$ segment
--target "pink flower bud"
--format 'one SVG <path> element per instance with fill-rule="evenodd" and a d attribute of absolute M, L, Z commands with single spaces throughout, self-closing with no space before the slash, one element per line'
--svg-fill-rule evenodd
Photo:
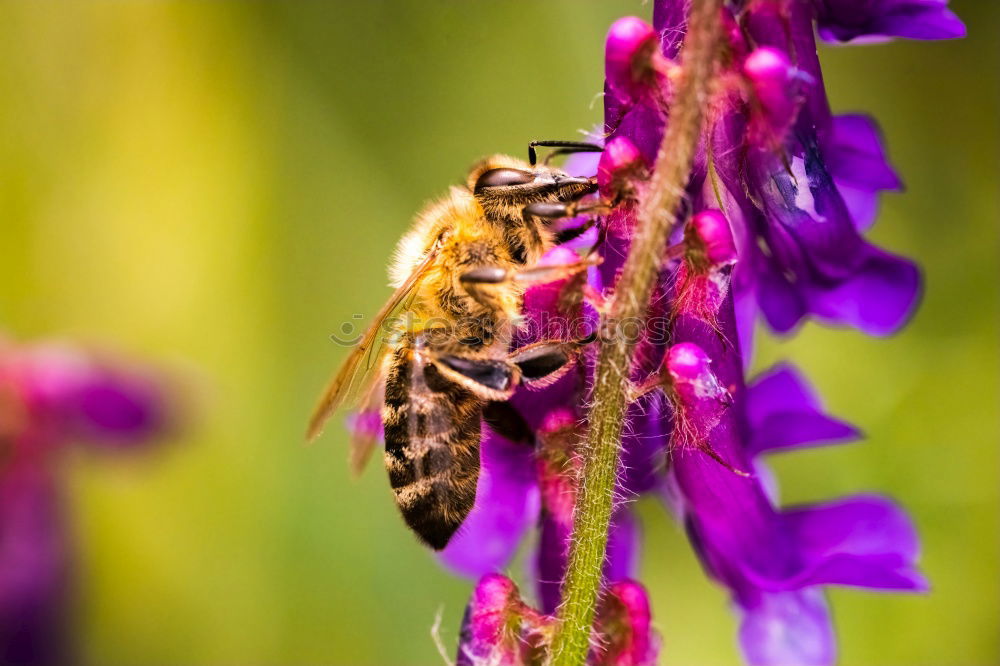
<path fill-rule="evenodd" d="M 725 269 L 736 261 L 737 254 L 729 224 L 725 216 L 718 210 L 705 210 L 696 214 L 686 226 L 684 235 L 685 261 L 679 266 L 676 276 L 672 312 L 675 317 L 688 316 L 704 321 L 717 331 L 719 330 L 717 316 L 729 292 L 731 271 Z"/>
<path fill-rule="evenodd" d="M 619 136 L 610 140 L 605 147 L 598 164 L 597 179 L 601 195 L 611 200 L 622 198 L 631 198 L 635 192 L 635 181 L 644 180 L 647 166 L 640 151 L 631 140 L 623 136 Z"/>
<path fill-rule="evenodd" d="M 499 574 L 487 574 L 480 579 L 468 604 L 462 626 L 456 666 L 477 666 L 484 664 L 503 666 L 516 666 L 526 663 L 527 656 L 537 653 L 551 620 L 522 602 L 517 586 L 508 578 Z"/>
<path fill-rule="evenodd" d="M 727 405 L 731 400 L 728 391 L 721 385 L 711 368 L 711 358 L 695 343 L 684 342 L 675 345 L 668 350 L 665 363 L 665 369 L 670 380 L 674 395 L 686 410 L 704 411 L 708 407 L 720 404 Z M 708 410 L 715 412 L 715 408 Z"/>
<path fill-rule="evenodd" d="M 664 60 L 659 51 L 659 41 L 657 33 L 651 25 L 636 17 L 624 17 L 614 22 L 609 30 L 606 42 L 606 80 L 611 90 L 624 102 L 634 102 L 658 84 L 658 72 L 664 69 L 663 64 Z"/>
<path fill-rule="evenodd" d="M 751 85 L 759 107 L 756 119 L 761 128 L 772 135 L 782 135 L 792 123 L 798 106 L 797 83 L 797 71 L 783 51 L 766 45 L 755 50 L 744 60 L 743 73 Z"/>
<path fill-rule="evenodd" d="M 482 577 L 474 590 L 467 609 L 461 632 L 458 663 L 478 664 L 488 659 L 493 659 L 487 663 L 515 664 L 519 649 L 517 633 L 517 610 L 520 605 L 520 599 L 517 587 L 511 580 L 500 574 L 488 574 Z"/>
<path fill-rule="evenodd" d="M 693 343 L 685 342 L 673 346 L 669 351 L 667 357 L 667 367 L 672 378 L 677 382 L 686 383 L 696 382 L 706 374 L 710 372 L 709 368 L 711 360 L 699 346 Z"/>
<path fill-rule="evenodd" d="M 733 472 L 742 476 L 750 476 L 747 472 L 734 466 L 730 461 L 724 459 L 713 449 L 710 439 L 712 432 L 720 423 L 733 401 L 732 397 L 711 369 L 711 358 L 696 344 L 685 342 L 673 346 L 667 353 L 664 368 L 665 379 L 669 387 L 668 396 L 674 408 L 674 422 L 670 446 L 675 449 L 698 449 Z"/>
<path fill-rule="evenodd" d="M 689 252 L 703 258 L 709 266 L 719 266 L 732 263 L 736 260 L 737 256 L 730 225 L 723 213 L 717 210 L 705 210 L 696 214 L 690 221 L 685 238 Z"/>
<path fill-rule="evenodd" d="M 601 639 L 601 648 L 591 661 L 596 666 L 651 666 L 657 663 L 659 648 L 659 638 L 651 626 L 651 615 L 649 602 L 645 589 L 638 583 L 628 579 L 614 584 L 605 593 L 597 619 L 597 629 Z"/>

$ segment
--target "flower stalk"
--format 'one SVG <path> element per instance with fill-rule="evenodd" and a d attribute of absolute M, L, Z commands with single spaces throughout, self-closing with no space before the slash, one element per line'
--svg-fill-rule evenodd
<path fill-rule="evenodd" d="M 601 340 L 589 419 L 589 433 L 574 520 L 569 560 L 549 658 L 552 666 L 580 666 L 586 662 L 602 576 L 617 475 L 629 377 L 635 345 L 627 336 L 611 334 Z M 685 192 L 699 138 L 705 107 L 709 101 L 722 31 L 720 16 L 723 0 L 697 0 L 691 4 L 688 30 L 682 54 L 680 81 L 669 114 L 668 123 L 649 184 L 638 204 L 636 234 L 616 288 L 605 331 L 620 331 L 622 323 L 644 319 L 668 240 L 677 223 L 676 214 Z"/>

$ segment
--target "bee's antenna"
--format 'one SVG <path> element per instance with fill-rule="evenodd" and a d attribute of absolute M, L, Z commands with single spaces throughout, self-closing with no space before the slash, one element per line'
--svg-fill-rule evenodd
<path fill-rule="evenodd" d="M 535 166 L 537 162 L 537 158 L 536 147 L 547 147 L 558 148 L 559 150 L 554 151 L 547 157 L 546 162 L 554 156 L 562 154 L 581 152 L 603 152 L 602 146 L 589 142 L 566 140 L 536 140 L 529 143 L 528 152 L 528 161 L 531 166 Z"/>

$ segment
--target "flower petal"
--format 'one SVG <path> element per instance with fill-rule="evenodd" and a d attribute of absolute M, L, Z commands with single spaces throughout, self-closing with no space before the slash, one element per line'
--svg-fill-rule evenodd
<path fill-rule="evenodd" d="M 560 601 L 560 589 L 567 561 L 570 534 L 567 527 L 546 514 L 542 517 L 536 555 L 535 568 L 536 584 L 540 607 L 543 613 L 554 613 Z"/>
<path fill-rule="evenodd" d="M 786 510 L 781 514 L 786 526 L 794 535 L 807 570 L 806 578 L 812 583 L 830 583 L 880 589 L 925 590 L 927 583 L 915 567 L 919 546 L 917 535 L 908 517 L 896 504 L 884 498 L 868 495 L 860 495 L 829 503 Z"/>
<path fill-rule="evenodd" d="M 817 587 L 787 592 L 761 594 L 751 605 L 741 608 L 743 617 L 739 632 L 740 644 L 747 662 L 752 666 L 827 666 L 835 661 L 835 643 L 831 621 L 823 593 Z"/>
<path fill-rule="evenodd" d="M 164 398 L 160 388 L 142 378 L 108 370 L 95 368 L 94 373 L 78 387 L 73 405 L 75 414 L 76 435 L 85 441 L 100 445 L 129 446 L 148 442 L 151 438 L 165 429 Z"/>
<path fill-rule="evenodd" d="M 618 508 L 612 516 L 609 532 L 604 571 L 606 583 L 612 583 L 628 579 L 636 574 L 638 559 L 639 527 L 638 522 L 628 507 L 624 506 Z"/>
<path fill-rule="evenodd" d="M 757 280 L 757 300 L 761 313 L 771 328 L 777 333 L 786 334 L 791 332 L 807 314 L 807 304 L 803 296 L 787 278 L 778 271 L 778 267 L 769 262 L 761 261 Z"/>
<path fill-rule="evenodd" d="M 625 497 L 630 498 L 654 488 L 662 479 L 662 472 L 666 465 L 665 457 L 669 439 L 665 415 L 666 408 L 660 396 L 654 394 L 643 398 L 629 406 L 628 428 L 622 437 L 622 449 L 618 489 Z"/>
<path fill-rule="evenodd" d="M 441 554 L 442 561 L 452 569 L 466 576 L 475 577 L 504 568 L 513 557 L 524 534 L 537 520 L 540 503 L 535 471 L 533 447 L 509 441 L 486 429 L 481 445 L 481 468 L 475 503 L 469 515 Z"/>
<path fill-rule="evenodd" d="M 826 41 L 849 41 L 859 38 L 878 38 L 899 37 L 928 40 L 959 38 L 966 35 L 966 26 L 947 6 L 947 0 L 819 0 L 817 7 L 817 23 L 819 36 Z"/>
<path fill-rule="evenodd" d="M 832 131 L 824 146 L 824 154 L 829 172 L 836 181 L 866 187 L 875 190 L 900 190 L 904 185 L 888 160 L 879 127 L 873 118 L 864 114 L 843 114 L 834 116 L 832 120 Z"/>
<path fill-rule="evenodd" d="M 828 169 L 838 188 L 858 229 L 863 230 L 871 226 L 877 211 L 878 191 L 902 191 L 903 184 L 889 162 L 882 143 L 881 133 L 874 119 L 863 114 L 846 114 L 833 117 L 832 131 L 824 144 L 824 153 Z"/>
<path fill-rule="evenodd" d="M 791 365 L 779 365 L 767 372 L 748 387 L 746 398 L 746 410 L 749 427 L 749 440 L 747 446 L 753 456 L 766 451 L 794 448 L 808 444 L 846 442 L 860 437 L 860 432 L 850 424 L 823 414 L 818 400 L 811 388 Z"/>
<path fill-rule="evenodd" d="M 872 246 L 868 245 L 865 259 L 858 268 L 854 276 L 830 289 L 808 288 L 808 298 L 812 311 L 821 318 L 832 322 L 850 325 L 870 335 L 883 336 L 894 333 L 907 323 L 919 303 L 922 283 L 920 271 L 915 263 Z"/>
<path fill-rule="evenodd" d="M 542 519 L 539 541 L 536 557 L 536 581 L 541 610 L 545 613 L 554 613 L 560 601 L 560 589 L 567 565 L 571 537 L 569 527 L 545 514 Z M 639 530 L 637 522 L 626 505 L 618 508 L 611 517 L 604 569 L 604 579 L 607 584 L 634 577 L 637 564 Z"/>

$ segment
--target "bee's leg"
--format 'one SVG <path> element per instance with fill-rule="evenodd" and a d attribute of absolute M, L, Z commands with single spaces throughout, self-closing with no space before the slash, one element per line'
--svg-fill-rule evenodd
<path fill-rule="evenodd" d="M 538 202 L 526 205 L 523 210 L 523 214 L 550 220 L 573 217 L 583 214 L 598 215 L 605 215 L 611 212 L 614 207 L 613 202 L 602 200 L 583 202 L 576 201 L 566 202 Z"/>
<path fill-rule="evenodd" d="M 438 354 L 432 357 L 433 367 L 445 378 L 465 388 L 486 401 L 504 401 L 512 395 L 518 379 L 518 368 L 505 359 L 486 358 L 451 352 Z"/>
<path fill-rule="evenodd" d="M 587 337 L 572 341 L 558 340 L 537 342 L 512 352 L 508 358 L 518 369 L 521 382 L 530 387 L 539 388 L 552 384 L 564 375 L 573 365 L 579 356 L 582 347 L 596 340 L 596 334 L 592 334 Z"/>
<path fill-rule="evenodd" d="M 511 353 L 505 358 L 485 358 L 478 356 L 469 356 L 452 350 L 446 353 L 438 353 L 430 357 L 434 367 L 445 378 L 462 386 L 487 401 L 502 401 L 509 398 L 518 384 L 522 382 L 531 386 L 544 386 L 561 377 L 579 355 L 581 348 L 597 339 L 595 333 L 578 340 L 542 341 L 528 345 Z"/>
<path fill-rule="evenodd" d="M 563 264 L 539 265 L 519 270 L 512 270 L 497 266 L 485 266 L 468 271 L 460 276 L 460 282 L 470 296 L 479 300 L 476 293 L 482 291 L 482 286 L 491 285 L 496 285 L 514 281 L 525 284 L 552 282 L 567 278 L 586 270 L 590 267 L 598 264 L 603 260 L 598 256 L 592 256 L 574 262 Z"/>
<path fill-rule="evenodd" d="M 552 220 L 557 219 L 574 217 L 581 214 L 606 215 L 614 209 L 615 203 L 611 201 L 599 200 L 588 202 L 540 202 L 527 205 L 523 210 L 523 214 Z M 597 222 L 592 218 L 579 227 L 556 233 L 556 243 L 561 244 L 569 241 L 581 235 Z M 603 225 L 599 227 L 598 239 L 588 252 L 588 256 L 594 254 L 603 243 L 606 237 L 606 229 Z"/>
<path fill-rule="evenodd" d="M 561 245 L 567 243 L 578 238 L 591 229 L 596 224 L 596 220 L 592 218 L 580 225 L 575 227 L 560 230 L 555 233 L 555 245 Z"/>
<path fill-rule="evenodd" d="M 550 159 L 556 155 L 580 152 L 603 152 L 603 147 L 594 143 L 568 140 L 536 140 L 529 143 L 528 152 L 529 164 L 533 166 L 537 164 L 537 158 L 536 147 L 547 147 L 558 148 L 548 155 L 543 163 L 547 165 Z"/>
<path fill-rule="evenodd" d="M 564 264 L 555 264 L 537 265 L 517 271 L 513 274 L 512 279 L 524 284 L 553 282 L 569 278 L 582 272 L 593 266 L 599 265 L 604 259 L 597 255 L 589 255 L 580 260 Z"/>
<path fill-rule="evenodd" d="M 466 272 L 459 276 L 459 283 L 462 289 L 475 301 L 491 311 L 503 312 L 509 320 L 515 321 L 519 318 L 521 306 L 520 298 L 509 289 L 497 289 L 496 286 L 508 282 L 508 270 L 496 265 L 484 265 Z"/>

